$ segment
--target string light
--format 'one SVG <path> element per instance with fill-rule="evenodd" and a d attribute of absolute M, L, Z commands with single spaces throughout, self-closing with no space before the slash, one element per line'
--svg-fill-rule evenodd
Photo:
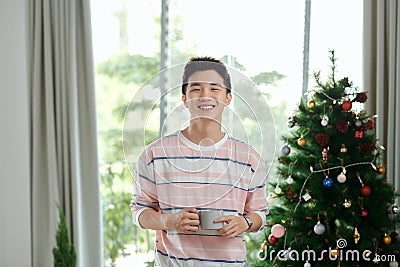
<path fill-rule="evenodd" d="M 371 165 L 376 171 L 376 167 L 373 162 L 373 161 L 369 162 L 362 162 L 349 164 L 345 166 L 341 165 L 333 167 L 331 167 L 324 169 L 314 171 L 311 165 L 310 167 L 311 173 L 316 173 L 328 171 L 332 169 L 341 169 L 345 168 L 345 169 L 349 167 L 361 165 Z"/>
<path fill-rule="evenodd" d="M 321 94 L 323 95 L 334 102 L 334 104 L 338 101 L 342 99 L 342 97 L 338 99 L 335 99 L 330 96 L 324 92 L 322 92 L 318 90 L 310 90 L 303 95 L 307 95 L 314 92 L 315 93 Z M 354 93 L 348 93 L 345 95 L 355 95 L 359 93 L 360 92 L 356 92 Z M 354 89 L 352 90 L 358 91 L 358 88 L 356 87 L 351 89 Z M 362 93 L 368 93 L 366 92 L 361 92 Z"/>
<path fill-rule="evenodd" d="M 302 193 L 308 180 L 311 176 L 310 174 L 306 179 L 302 186 L 302 187 L 299 194 L 299 200 L 294 209 L 293 213 L 295 213 L 298 207 L 302 200 Z"/>

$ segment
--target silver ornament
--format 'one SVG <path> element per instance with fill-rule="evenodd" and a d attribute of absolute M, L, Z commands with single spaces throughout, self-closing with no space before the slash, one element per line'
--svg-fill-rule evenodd
<path fill-rule="evenodd" d="M 291 150 L 289 146 L 287 145 L 289 144 L 284 144 L 286 145 L 282 146 L 281 151 L 282 154 L 286 156 L 290 154 Z"/>
<path fill-rule="evenodd" d="M 347 179 L 345 174 L 342 172 L 337 176 L 337 181 L 340 183 L 344 183 L 346 180 Z"/>
<path fill-rule="evenodd" d="M 288 121 L 287 122 L 287 127 L 291 128 L 295 126 L 295 121 L 293 117 L 290 117 Z"/>
<path fill-rule="evenodd" d="M 399 211 L 399 207 L 397 206 L 393 206 L 392 208 L 392 212 L 395 214 L 397 214 Z"/>
<path fill-rule="evenodd" d="M 357 120 L 355 122 L 355 126 L 357 127 L 361 127 L 363 123 L 361 122 L 363 121 Z"/>
<path fill-rule="evenodd" d="M 282 189 L 278 186 L 276 186 L 276 189 L 275 187 L 274 191 L 276 194 L 281 194 L 282 193 Z"/>
<path fill-rule="evenodd" d="M 316 225 L 314 227 L 314 232 L 318 235 L 322 235 L 324 233 L 326 228 L 325 227 L 319 220 Z"/>

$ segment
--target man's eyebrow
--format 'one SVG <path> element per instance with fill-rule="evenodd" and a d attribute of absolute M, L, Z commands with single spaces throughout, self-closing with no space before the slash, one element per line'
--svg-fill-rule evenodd
<path fill-rule="evenodd" d="M 189 82 L 187 83 L 189 87 L 190 86 L 198 86 L 202 83 L 206 83 L 210 85 L 219 86 L 225 88 L 223 87 L 226 87 L 221 84 L 217 82 L 213 82 L 201 81 L 196 81 L 194 82 Z"/>
<path fill-rule="evenodd" d="M 188 84 L 187 82 L 188 86 L 200 86 L 200 82 L 188 82 Z"/>
<path fill-rule="evenodd" d="M 225 87 L 223 85 L 219 83 L 209 82 L 210 85 L 220 86 L 221 87 Z"/>

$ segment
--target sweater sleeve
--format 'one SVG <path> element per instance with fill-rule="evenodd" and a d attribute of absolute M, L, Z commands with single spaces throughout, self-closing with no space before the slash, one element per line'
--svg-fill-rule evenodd
<path fill-rule="evenodd" d="M 252 170 L 253 172 L 249 188 L 247 195 L 245 207 L 245 213 L 254 212 L 258 214 L 261 218 L 263 223 L 260 229 L 265 225 L 266 221 L 266 217 L 269 213 L 268 205 L 265 192 L 265 187 L 266 171 L 265 164 L 261 157 L 257 157 L 255 161 L 252 162 Z"/>
<path fill-rule="evenodd" d="M 153 161 L 149 151 L 145 150 L 141 155 L 138 160 L 134 176 L 134 191 L 131 202 L 130 206 L 132 213 L 132 218 L 134 223 L 140 227 L 139 221 L 139 217 L 142 212 L 147 209 L 153 209 L 158 212 L 160 210 L 158 201 L 156 183 L 154 175 L 153 166 Z"/>

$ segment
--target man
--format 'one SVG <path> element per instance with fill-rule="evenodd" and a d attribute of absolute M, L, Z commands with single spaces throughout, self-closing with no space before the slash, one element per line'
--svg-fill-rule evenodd
<path fill-rule="evenodd" d="M 268 212 L 264 189 L 265 183 L 265 166 L 260 156 L 251 146 L 224 133 L 221 126 L 223 109 L 230 104 L 232 97 L 230 76 L 224 64 L 219 60 L 209 57 L 197 57 L 190 60 L 185 66 L 182 87 L 182 101 L 190 113 L 190 122 L 186 128 L 156 141 L 148 146 L 139 158 L 135 175 L 135 185 L 131 208 L 134 222 L 142 228 L 156 230 L 155 266 L 243 266 L 246 260 L 246 250 L 242 233 L 259 231 L 265 223 Z M 222 209 L 225 215 L 218 218 L 214 222 L 223 222 L 223 228 L 218 230 L 206 230 L 200 228 L 199 211 Z"/>

